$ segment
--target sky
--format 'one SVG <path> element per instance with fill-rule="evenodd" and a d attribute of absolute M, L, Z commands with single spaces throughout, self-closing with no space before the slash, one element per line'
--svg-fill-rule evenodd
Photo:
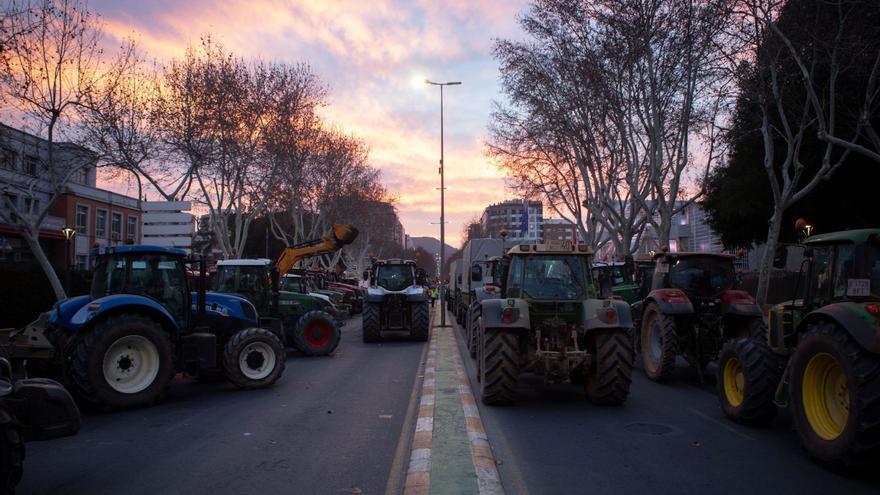
<path fill-rule="evenodd" d="M 440 107 L 439 88 L 417 83 L 427 78 L 436 81 L 462 81 L 462 85 L 444 89 L 447 243 L 458 246 L 463 225 L 488 204 L 516 197 L 516 192 L 505 189 L 504 178 L 484 152 L 487 124 L 493 101 L 501 98 L 497 63 L 490 54 L 494 39 L 522 37 L 516 21 L 527 0 L 287 0 L 234 0 L 214 1 L 192 0 L 91 0 L 89 6 L 101 16 L 109 43 L 134 35 L 144 52 L 162 62 L 181 56 L 189 44 L 197 43 L 201 35 L 208 33 L 237 55 L 288 62 L 307 62 L 330 90 L 329 105 L 324 114 L 331 123 L 364 139 L 371 149 L 371 164 L 382 171 L 384 185 L 398 198 L 398 211 L 408 235 L 439 237 L 439 201 Z"/>

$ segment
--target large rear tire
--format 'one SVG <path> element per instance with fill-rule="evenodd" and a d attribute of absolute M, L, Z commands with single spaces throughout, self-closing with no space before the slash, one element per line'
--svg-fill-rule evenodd
<path fill-rule="evenodd" d="M 642 320 L 641 339 L 641 348 L 645 373 L 651 380 L 659 382 L 667 380 L 674 372 L 677 349 L 677 341 L 676 324 L 674 318 L 663 314 L 655 303 L 648 303 Z"/>
<path fill-rule="evenodd" d="M 728 342 L 722 347 L 717 364 L 717 379 L 718 395 L 721 407 L 727 417 L 734 421 L 745 424 L 767 424 L 777 413 L 777 408 L 774 403 L 775 392 L 780 378 L 776 357 L 765 341 L 755 338 L 747 338 Z"/>
<path fill-rule="evenodd" d="M 430 329 L 430 304 L 426 301 L 411 305 L 412 317 L 411 337 L 417 341 L 423 342 L 428 340 Z"/>
<path fill-rule="evenodd" d="M 471 358 L 477 358 L 477 339 L 482 307 L 480 304 L 475 302 L 471 307 L 468 314 L 466 337 L 466 342 L 469 354 Z"/>
<path fill-rule="evenodd" d="M 333 352 L 339 344 L 341 339 L 341 330 L 331 315 L 323 311 L 316 310 L 307 313 L 298 320 L 293 336 L 294 346 L 304 354 L 308 356 L 326 356 Z"/>
<path fill-rule="evenodd" d="M 518 343 L 517 334 L 510 330 L 486 329 L 482 333 L 483 343 L 482 362 L 480 367 L 481 381 L 481 398 L 483 403 L 489 405 L 509 405 L 515 403 L 518 368 Z"/>
<path fill-rule="evenodd" d="M 23 472 L 23 463 L 25 456 L 25 450 L 24 441 L 15 417 L 4 408 L 0 407 L 0 495 L 14 494 L 15 488 L 21 479 Z"/>
<path fill-rule="evenodd" d="M 171 342 L 159 323 L 149 318 L 135 314 L 121 314 L 109 317 L 83 333 L 73 351 L 70 370 L 72 381 L 82 398 L 102 408 L 126 408 L 150 405 L 162 397 L 175 373 L 173 362 L 173 352 Z"/>
<path fill-rule="evenodd" d="M 762 317 L 753 317 L 745 320 L 739 327 L 736 333 L 736 338 L 740 339 L 749 338 L 753 338 L 766 343 L 767 341 L 767 328 Z"/>
<path fill-rule="evenodd" d="M 286 356 L 283 345 L 278 337 L 270 331 L 260 328 L 251 328 L 240 330 L 230 339 L 225 347 L 223 358 L 223 367 L 227 377 L 236 387 L 243 389 L 256 389 L 269 387 L 275 383 L 283 373 L 285 366 Z"/>
<path fill-rule="evenodd" d="M 796 429 L 809 455 L 821 463 L 841 472 L 860 472 L 880 466 L 880 356 L 868 352 L 852 339 L 846 331 L 833 323 L 823 322 L 812 327 L 801 339 L 792 358 L 790 384 L 792 413 Z"/>
<path fill-rule="evenodd" d="M 364 303 L 364 307 L 362 317 L 362 336 L 363 342 L 368 343 L 379 341 L 381 337 L 380 330 L 380 305 L 373 303 Z"/>
<path fill-rule="evenodd" d="M 628 397 L 631 382 L 634 356 L 631 341 L 631 336 L 625 329 L 612 329 L 608 330 L 597 331 L 594 337 L 595 343 L 592 365 L 586 370 L 584 384 L 587 397 L 592 403 L 599 405 L 622 405 Z"/>

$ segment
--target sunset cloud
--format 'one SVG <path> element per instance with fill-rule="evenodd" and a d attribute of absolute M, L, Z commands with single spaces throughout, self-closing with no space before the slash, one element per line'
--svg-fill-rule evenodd
<path fill-rule="evenodd" d="M 497 170 L 483 154 L 483 142 L 492 99 L 498 98 L 497 65 L 490 55 L 493 38 L 517 37 L 516 16 L 525 6 L 525 1 L 492 0 L 402 1 L 389 0 L 289 1 L 131 1 L 93 0 L 91 6 L 102 16 L 110 44 L 134 35 L 147 53 L 161 62 L 183 55 L 187 45 L 208 33 L 230 50 L 242 56 L 291 62 L 306 61 L 329 87 L 331 96 L 325 115 L 332 123 L 363 138 L 371 148 L 371 164 L 381 169 L 388 189 L 398 197 L 398 208 L 407 232 L 415 236 L 438 236 L 439 206 L 439 92 L 436 87 L 414 88 L 413 77 L 462 81 L 463 85 L 445 90 L 446 161 L 448 241 L 457 244 L 462 223 L 481 212 L 484 206 L 511 196 Z"/>

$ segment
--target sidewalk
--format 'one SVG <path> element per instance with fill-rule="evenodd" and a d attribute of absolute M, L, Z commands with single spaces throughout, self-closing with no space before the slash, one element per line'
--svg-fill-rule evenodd
<path fill-rule="evenodd" d="M 472 494 L 488 495 L 504 493 L 490 447 L 464 369 L 456 341 L 458 328 L 447 313 L 447 327 L 440 328 L 440 308 L 438 304 L 433 311 L 431 335 L 425 370 L 419 413 L 411 450 L 409 468 L 404 489 L 405 495 L 440 494 Z"/>

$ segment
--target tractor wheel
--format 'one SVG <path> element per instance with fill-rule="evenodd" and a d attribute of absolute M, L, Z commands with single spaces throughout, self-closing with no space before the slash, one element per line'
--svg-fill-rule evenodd
<path fill-rule="evenodd" d="M 621 405 L 626 401 L 632 379 L 633 362 L 634 358 L 630 334 L 624 330 L 613 329 L 600 331 L 595 334 L 595 346 L 592 364 L 586 371 L 584 379 L 584 385 L 587 398 L 593 403 L 599 405 Z"/>
<path fill-rule="evenodd" d="M 808 453 L 811 457 L 835 470 L 843 472 L 860 472 L 880 465 L 880 356 L 868 352 L 852 339 L 846 331 L 833 323 L 825 322 L 812 327 L 801 339 L 791 359 L 790 397 L 796 429 Z"/>
<path fill-rule="evenodd" d="M 341 331 L 331 315 L 323 311 L 316 310 L 307 313 L 299 319 L 292 337 L 295 347 L 307 356 L 326 356 L 333 352 L 339 344 L 341 339 Z"/>
<path fill-rule="evenodd" d="M 668 379 L 674 371 L 677 345 L 676 324 L 674 318 L 663 314 L 655 303 L 650 303 L 646 308 L 643 319 L 643 325 L 641 331 L 641 346 L 644 368 L 647 375 L 651 380 L 660 382 Z"/>
<path fill-rule="evenodd" d="M 283 345 L 278 337 L 270 331 L 260 328 L 249 328 L 238 331 L 227 343 L 223 355 L 223 367 L 227 377 L 235 386 L 244 389 L 254 389 L 263 388 L 273 385 L 281 376 L 285 367 L 286 356 Z"/>
<path fill-rule="evenodd" d="M 411 316 L 411 325 L 410 333 L 411 337 L 417 341 L 424 342 L 429 339 L 430 313 L 430 304 L 426 301 L 413 304 L 410 307 L 412 313 Z"/>
<path fill-rule="evenodd" d="M 474 303 L 469 310 L 466 335 L 466 342 L 469 354 L 471 358 L 476 358 L 477 354 L 477 336 L 479 333 L 479 328 L 482 306 L 478 303 Z"/>
<path fill-rule="evenodd" d="M 749 318 L 742 323 L 736 334 L 736 338 L 740 339 L 749 338 L 753 338 L 767 343 L 767 328 L 762 317 L 755 317 L 753 318 Z"/>
<path fill-rule="evenodd" d="M 483 343 L 482 362 L 480 367 L 481 379 L 481 398 L 483 403 L 489 405 L 509 405 L 515 403 L 518 368 L 518 345 L 517 334 L 510 330 L 486 329 L 482 333 Z"/>
<path fill-rule="evenodd" d="M 755 338 L 747 338 L 728 342 L 723 346 L 718 359 L 716 380 L 721 407 L 727 417 L 736 422 L 747 424 L 765 424 L 775 417 L 777 409 L 774 403 L 775 392 L 780 378 L 776 357 L 765 341 Z"/>
<path fill-rule="evenodd" d="M 25 456 L 25 450 L 24 441 L 15 417 L 4 408 L 0 407 L 0 495 L 13 494 L 23 474 L 23 463 Z"/>
<path fill-rule="evenodd" d="M 133 314 L 121 314 L 107 318 L 81 336 L 72 353 L 70 369 L 72 381 L 84 399 L 102 408 L 123 408 L 149 405 L 161 398 L 175 373 L 171 342 L 159 323 L 144 316 Z"/>
<path fill-rule="evenodd" d="M 362 332 L 363 342 L 367 343 L 379 341 L 380 339 L 380 305 L 373 303 L 365 303 L 362 316 Z"/>

